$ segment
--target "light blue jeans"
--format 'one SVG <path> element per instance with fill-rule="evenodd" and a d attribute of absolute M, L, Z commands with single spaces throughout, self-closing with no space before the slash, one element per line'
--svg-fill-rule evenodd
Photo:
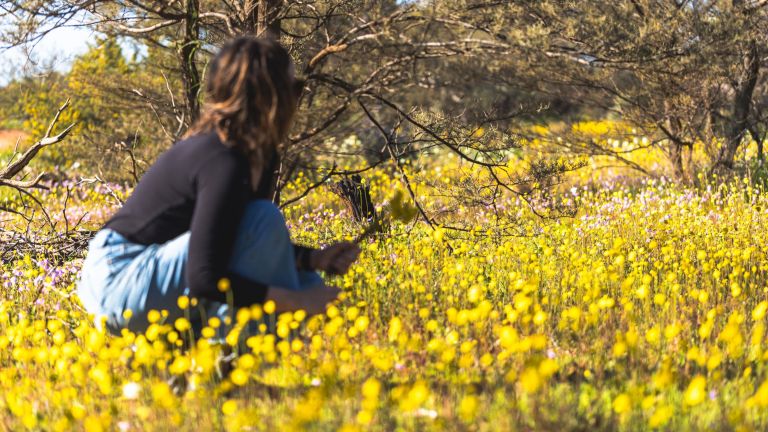
<path fill-rule="evenodd" d="M 168 311 L 165 322 L 172 322 L 185 314 L 177 305 L 177 298 L 190 292 L 184 283 L 190 233 L 185 233 L 163 244 L 144 245 L 132 243 L 114 230 L 102 228 L 90 242 L 88 253 L 83 265 L 77 291 L 82 304 L 99 322 L 106 316 L 106 327 L 115 334 L 125 327 L 134 332 L 144 332 L 148 326 L 147 314 L 151 310 Z M 230 262 L 230 271 L 257 282 L 293 290 L 302 290 L 323 282 L 317 272 L 297 271 L 294 251 L 284 219 L 279 209 L 270 200 L 253 200 L 246 208 L 238 232 Z M 227 305 L 199 298 L 199 308 L 191 308 L 193 328 L 202 328 L 200 306 L 207 317 L 216 316 L 222 319 L 229 313 Z M 132 311 L 130 319 L 123 318 L 126 310 Z"/>

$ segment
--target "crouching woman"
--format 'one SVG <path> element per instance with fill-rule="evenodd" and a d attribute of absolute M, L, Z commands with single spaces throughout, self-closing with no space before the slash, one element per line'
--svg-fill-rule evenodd
<path fill-rule="evenodd" d="M 339 293 L 338 288 L 325 285 L 315 270 L 344 274 L 360 251 L 352 243 L 340 243 L 321 250 L 313 250 L 292 245 L 281 211 L 272 203 L 279 144 L 285 140 L 294 115 L 301 87 L 288 54 L 276 41 L 243 36 L 226 44 L 211 63 L 206 89 L 207 94 L 202 114 L 183 139 L 159 157 L 140 180 L 131 196 L 90 242 L 77 290 L 82 304 L 114 333 L 126 328 L 136 332 L 144 331 L 149 325 L 147 315 L 150 310 L 166 310 L 168 323 L 183 314 L 176 302 L 182 294 L 197 298 L 200 303 L 193 321 L 228 314 L 228 299 L 237 308 L 272 300 L 278 312 L 302 309 L 311 314 L 320 313 Z"/>

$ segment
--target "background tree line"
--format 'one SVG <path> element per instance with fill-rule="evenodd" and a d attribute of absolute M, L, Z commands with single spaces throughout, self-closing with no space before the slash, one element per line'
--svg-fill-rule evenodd
<path fill-rule="evenodd" d="M 76 60 L 70 72 L 14 81 L 0 93 L 3 120 L 38 133 L 64 98 L 72 95 L 73 109 L 66 114 L 77 121 L 76 129 L 58 156 L 79 157 L 105 177 L 136 179 L 155 155 L 178 139 L 199 114 L 207 65 L 217 46 L 239 33 L 278 37 L 296 60 L 298 75 L 306 79 L 297 124 L 284 151 L 283 182 L 299 171 L 311 172 L 319 183 L 335 174 L 352 174 L 341 168 L 347 158 L 363 159 L 370 166 L 393 162 L 439 147 L 483 168 L 491 198 L 506 191 L 525 195 L 576 165 L 544 161 L 521 173 L 507 169 L 523 138 L 536 138 L 550 144 L 558 155 L 607 155 L 647 173 L 649 168 L 630 164 L 625 155 L 652 145 L 664 150 L 677 177 L 686 181 L 697 171 L 727 173 L 738 167 L 736 154 L 751 140 L 757 143 L 760 162 L 767 133 L 768 0 L 620 0 L 615 2 L 550 0 L 533 1 L 445 0 L 421 1 L 367 0 L 68 0 L 64 1 L 12 0 L 0 6 L 3 19 L 19 24 L 1 37 L 12 44 L 29 43 L 59 25 L 87 25 L 103 35 L 86 54 Z M 528 125 L 553 119 L 566 124 L 586 118 L 617 118 L 642 132 L 650 141 L 622 151 L 575 135 L 564 128 L 559 140 L 532 132 Z M 146 55 L 128 60 L 120 52 L 120 43 L 128 40 L 145 47 Z M 705 166 L 694 165 L 691 153 L 699 148 L 709 156 Z"/>

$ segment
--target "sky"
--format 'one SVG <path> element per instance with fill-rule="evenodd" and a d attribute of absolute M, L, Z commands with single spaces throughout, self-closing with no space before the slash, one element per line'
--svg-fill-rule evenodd
<path fill-rule="evenodd" d="M 8 48 L 0 43 L 0 86 L 7 84 L 11 79 L 18 76 L 21 71 L 35 71 L 35 65 L 43 65 L 52 64 L 55 70 L 67 71 L 70 67 L 74 58 L 88 49 L 88 43 L 94 43 L 97 34 L 89 29 L 77 27 L 55 28 L 36 44 L 27 46 L 30 50 L 34 61 L 30 62 L 25 53 L 25 49 L 21 47 Z"/>

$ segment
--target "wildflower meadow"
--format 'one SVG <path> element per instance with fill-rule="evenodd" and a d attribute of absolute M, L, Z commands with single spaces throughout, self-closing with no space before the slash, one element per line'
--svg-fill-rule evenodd
<path fill-rule="evenodd" d="M 560 185 L 563 201 L 577 209 L 573 217 L 541 218 L 520 197 L 510 193 L 493 209 L 456 207 L 452 217 L 463 222 L 464 231 L 423 223 L 404 197 L 408 194 L 396 172 L 379 169 L 366 174 L 378 212 L 389 217 L 386 231 L 361 241 L 362 255 L 346 276 L 325 278 L 344 292 L 324 315 L 308 316 L 302 311 L 275 315 L 272 302 L 236 310 L 226 320 L 211 319 L 196 337 L 186 317 L 167 321 L 168 311 L 150 312 L 151 327 L 143 334 L 109 335 L 85 313 L 74 291 L 82 258 L 61 262 L 30 255 L 4 262 L 0 279 L 0 427 L 4 430 L 98 431 L 193 430 L 382 430 L 761 430 L 768 427 L 768 344 L 765 337 L 768 304 L 768 198 L 763 187 L 749 180 L 718 181 L 701 177 L 697 185 L 668 181 L 664 177 L 619 182 L 617 173 L 586 179 L 596 172 L 587 165 Z M 347 210 L 326 188 L 320 188 L 283 210 L 296 242 L 314 246 L 354 237 L 364 228 L 351 222 Z M 131 191 L 118 184 L 61 184 L 35 194 L 49 205 L 49 215 L 58 221 L 98 228 Z M 406 165 L 415 193 L 422 194 L 420 179 L 438 179 L 448 185 L 461 181 L 463 167 L 457 159 L 439 158 L 440 163 Z M 446 205 L 445 198 L 426 194 L 420 198 L 435 211 Z M 187 311 L 197 307 L 197 299 L 180 297 L 177 307 Z M 309 180 L 299 176 L 287 191 L 303 189 Z M 515 230 L 499 229 L 501 220 L 514 221 Z M 6 228 L 21 222 L 10 216 L 2 222 Z M 15 198 L 7 195 L 2 201 L 12 206 Z"/>

